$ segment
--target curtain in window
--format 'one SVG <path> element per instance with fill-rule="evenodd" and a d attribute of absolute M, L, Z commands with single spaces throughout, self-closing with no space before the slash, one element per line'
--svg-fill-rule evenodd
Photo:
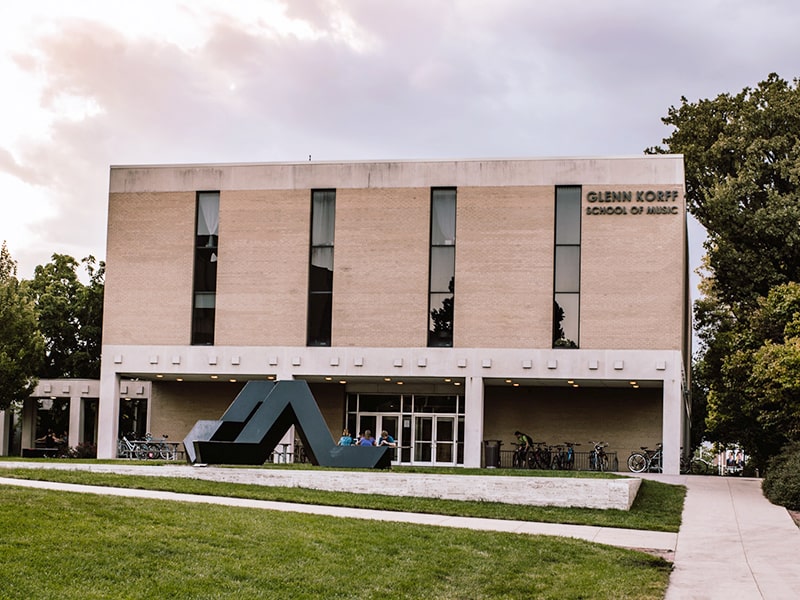
<path fill-rule="evenodd" d="M 314 246 L 330 246 L 334 245 L 335 192 L 331 191 L 315 191 L 313 197 L 312 215 L 313 215 L 311 244 Z"/>
<path fill-rule="evenodd" d="M 217 237 L 219 225 L 219 193 L 200 193 L 198 199 L 198 204 L 197 235 L 209 235 L 208 246 L 214 246 L 212 235 Z"/>
<path fill-rule="evenodd" d="M 455 192 L 452 190 L 434 190 L 433 194 L 432 211 L 432 224 L 431 241 L 432 245 L 453 245 L 455 242 L 455 222 L 456 218 L 455 201 Z"/>

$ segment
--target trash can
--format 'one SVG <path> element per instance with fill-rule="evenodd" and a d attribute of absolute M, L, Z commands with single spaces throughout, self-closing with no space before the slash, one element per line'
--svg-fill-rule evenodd
<path fill-rule="evenodd" d="M 502 440 L 484 440 L 484 459 L 486 468 L 496 468 L 500 467 L 500 447 L 502 444 Z"/>

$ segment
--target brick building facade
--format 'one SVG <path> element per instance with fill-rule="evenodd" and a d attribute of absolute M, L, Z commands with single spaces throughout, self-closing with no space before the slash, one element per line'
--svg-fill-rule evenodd
<path fill-rule="evenodd" d="M 110 174 L 106 287 L 98 430 L 98 456 L 111 457 L 130 411 L 120 387 L 133 380 L 150 383 L 149 403 L 135 426 L 180 440 L 198 419 L 217 419 L 247 379 L 307 379 L 334 436 L 343 428 L 389 430 L 400 442 L 396 463 L 482 466 L 484 439 L 502 440 L 508 449 L 517 428 L 548 442 L 603 440 L 623 459 L 632 448 L 664 441 L 666 471 L 677 472 L 680 448 L 687 443 L 690 325 L 683 159 L 679 155 L 623 158 L 417 161 L 272 164 L 114 166 Z"/>

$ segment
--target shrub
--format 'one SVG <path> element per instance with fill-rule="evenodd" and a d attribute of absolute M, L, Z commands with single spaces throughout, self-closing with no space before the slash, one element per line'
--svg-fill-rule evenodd
<path fill-rule="evenodd" d="M 791 510 L 800 510 L 800 441 L 795 441 L 783 447 L 780 454 L 772 458 L 769 463 L 762 486 L 765 495 L 772 503 L 783 506 Z"/>

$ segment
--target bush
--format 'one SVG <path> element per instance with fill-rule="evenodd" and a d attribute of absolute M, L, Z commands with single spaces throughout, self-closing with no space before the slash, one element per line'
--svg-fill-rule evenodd
<path fill-rule="evenodd" d="M 780 454 L 772 458 L 769 463 L 762 486 L 765 495 L 772 503 L 783 506 L 791 510 L 800 510 L 800 441 L 795 441 L 783 447 Z"/>

